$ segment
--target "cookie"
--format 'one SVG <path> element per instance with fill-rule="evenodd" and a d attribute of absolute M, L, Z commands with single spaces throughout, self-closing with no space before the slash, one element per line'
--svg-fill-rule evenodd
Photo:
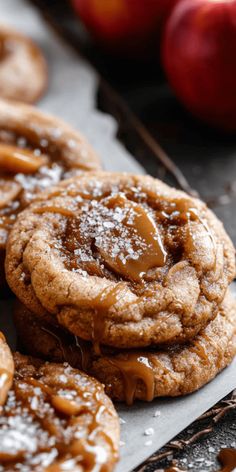
<path fill-rule="evenodd" d="M 52 116 L 47 115 L 28 105 L 18 104 L 0 100 L 0 275 L 0 287 L 3 283 L 5 277 L 2 263 L 5 257 L 5 247 L 8 234 L 17 214 L 33 200 L 37 193 L 55 184 L 66 177 L 77 174 L 81 171 L 98 169 L 100 165 L 98 158 L 83 136 L 63 122 Z"/>
<path fill-rule="evenodd" d="M 53 472 L 61 470 L 77 472 L 88 472 L 92 470 L 100 472 L 108 472 L 112 471 L 118 458 L 119 432 L 119 419 L 111 402 L 104 392 L 103 386 L 97 381 L 78 371 L 66 365 L 45 363 L 16 353 L 14 357 L 15 363 L 15 371 L 14 382 L 0 416 L 0 470 L 8 471 L 41 472 Z"/>
<path fill-rule="evenodd" d="M 14 364 L 11 352 L 6 342 L 4 335 L 0 332 L 0 405 L 1 407 L 4 403 L 6 399 L 9 390 L 12 384 L 14 372 Z"/>
<path fill-rule="evenodd" d="M 182 342 L 195 336 L 216 314 L 228 286 L 235 274 L 235 258 L 233 246 L 222 225 L 204 203 L 147 176 L 98 172 L 81 176 L 62 183 L 42 195 L 25 211 L 19 217 L 13 228 L 8 242 L 6 264 L 7 280 L 12 290 L 23 304 L 35 314 L 41 315 L 46 311 L 52 314 L 59 323 L 77 336 L 92 341 L 99 352 L 99 344 L 120 348 L 134 348 L 165 343 Z"/>
<path fill-rule="evenodd" d="M 49 314 L 41 319 L 28 311 L 23 305 L 18 304 L 15 311 L 15 321 L 20 342 L 26 351 L 35 355 L 59 361 L 65 360 L 74 366 L 82 368 L 100 380 L 105 386 L 106 392 L 114 401 L 126 401 L 130 405 L 135 400 L 151 401 L 156 397 L 185 395 L 197 390 L 211 380 L 224 368 L 231 362 L 236 353 L 236 303 L 231 294 L 228 293 L 214 320 L 210 322 L 206 328 L 202 329 L 195 339 L 183 345 L 177 345 L 161 349 L 155 348 L 143 350 L 129 350 L 125 351 L 110 349 L 103 347 L 100 355 L 95 354 L 91 343 L 85 342 L 57 325 L 52 325 L 52 319 Z M 38 340 L 32 344 L 32 339 Z"/>
<path fill-rule="evenodd" d="M 43 94 L 47 88 L 48 74 L 46 61 L 40 49 L 31 39 L 16 31 L 5 26 L 0 25 L 0 49 L 1 53 L 0 68 L 0 97 L 27 103 L 32 103 L 38 100 Z"/>

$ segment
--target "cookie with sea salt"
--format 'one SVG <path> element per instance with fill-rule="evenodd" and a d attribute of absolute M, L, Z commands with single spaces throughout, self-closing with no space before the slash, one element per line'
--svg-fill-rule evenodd
<path fill-rule="evenodd" d="M 48 314 L 40 318 L 31 313 L 21 304 L 17 305 L 15 311 L 15 321 L 20 344 L 29 353 L 59 362 L 65 360 L 72 365 L 80 368 L 99 379 L 105 386 L 106 393 L 115 401 L 125 401 L 130 405 L 136 400 L 152 401 L 156 397 L 185 395 L 197 390 L 211 380 L 224 368 L 231 362 L 236 353 L 236 303 L 229 292 L 218 310 L 216 318 L 193 339 L 184 344 L 169 347 L 138 350 L 122 350 L 107 348 L 103 346 L 100 355 L 96 354 L 90 342 L 86 342 L 68 332 L 57 325 L 53 325 L 52 317 Z M 38 340 L 32 344 L 32 339 Z"/>
<path fill-rule="evenodd" d="M 104 472 L 111 472 L 118 459 L 119 435 L 119 419 L 109 398 L 105 395 L 103 387 L 99 382 L 76 370 L 64 364 L 51 364 L 17 354 L 14 355 L 15 367 L 14 382 L 0 416 L 0 471 L 23 472 L 55 472 L 62 471 L 85 472 L 93 471 Z"/>
<path fill-rule="evenodd" d="M 34 313 L 39 315 L 47 311 L 63 326 L 77 336 L 93 342 L 98 352 L 100 344 L 121 348 L 130 348 L 184 341 L 191 338 L 215 316 L 228 286 L 235 274 L 234 248 L 222 225 L 205 204 L 150 177 L 101 172 L 86 174 L 64 182 L 43 194 L 20 215 L 11 232 L 7 247 L 6 270 L 8 283 L 21 302 Z"/>
<path fill-rule="evenodd" d="M 9 390 L 12 384 L 14 372 L 14 364 L 11 352 L 6 342 L 4 335 L 0 332 L 0 410 L 1 412 L 1 407 L 4 403 L 7 396 Z"/>
<path fill-rule="evenodd" d="M 39 192 L 56 184 L 61 180 L 70 176 L 78 174 L 81 170 L 86 171 L 98 169 L 100 165 L 98 158 L 84 137 L 57 118 L 47 115 L 28 105 L 18 104 L 0 100 L 0 287 L 4 280 L 3 264 L 5 256 L 5 250 L 8 234 L 18 213 L 32 201 Z"/>
<path fill-rule="evenodd" d="M 32 103 L 36 101 L 42 96 L 46 89 L 48 80 L 48 74 L 46 61 L 42 52 L 38 46 L 29 38 L 13 29 L 0 24 L 0 53 L 1 57 L 0 62 L 0 97 L 7 99 L 16 100 L 21 102 Z"/>

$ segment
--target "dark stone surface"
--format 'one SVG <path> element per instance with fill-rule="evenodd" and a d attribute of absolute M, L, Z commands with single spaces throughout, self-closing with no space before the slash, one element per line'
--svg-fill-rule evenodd
<path fill-rule="evenodd" d="M 223 447 L 236 448 L 236 407 L 233 410 L 225 414 L 225 415 L 213 428 L 212 432 L 206 434 L 200 439 L 188 446 L 184 446 L 182 451 L 174 450 L 173 454 L 167 459 L 159 460 L 136 469 L 136 472 L 158 472 L 172 465 L 175 461 L 181 469 L 196 472 L 216 472 L 220 467 L 217 457 L 218 454 Z M 197 421 L 175 438 L 175 441 L 187 440 L 196 433 L 214 424 L 210 418 L 203 421 Z M 168 445 L 158 452 L 162 453 L 169 449 Z"/>

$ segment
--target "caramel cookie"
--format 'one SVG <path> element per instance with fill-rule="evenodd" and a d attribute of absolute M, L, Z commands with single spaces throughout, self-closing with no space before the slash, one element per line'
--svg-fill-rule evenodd
<path fill-rule="evenodd" d="M 94 342 L 99 353 L 99 343 L 120 348 L 142 347 L 162 343 L 181 342 L 192 337 L 216 315 L 218 306 L 235 274 L 234 248 L 222 225 L 204 203 L 147 176 L 137 176 L 100 172 L 82 176 L 65 182 L 40 196 L 30 207 L 19 216 L 10 236 L 7 249 L 6 270 L 8 283 L 19 299 L 35 314 L 43 314 L 45 310 L 54 315 L 55 319 L 75 335 Z"/>
<path fill-rule="evenodd" d="M 119 419 L 111 402 L 104 392 L 103 386 L 97 381 L 65 364 L 56 364 L 44 363 L 38 360 L 26 357 L 16 353 L 14 357 L 15 363 L 15 374 L 13 386 L 9 392 L 7 401 L 2 409 L 0 419 L 0 470 L 8 471 L 41 472 L 71 471 L 76 472 L 89 472 L 93 470 L 100 472 L 111 472 L 118 458 L 119 430 Z"/>
<path fill-rule="evenodd" d="M 0 406 L 3 405 L 6 399 L 9 390 L 12 384 L 14 372 L 14 364 L 11 352 L 6 342 L 4 335 L 0 332 Z"/>
<path fill-rule="evenodd" d="M 44 92 L 47 86 L 48 78 L 47 65 L 43 55 L 40 49 L 32 40 L 16 31 L 0 24 L 0 96 L 3 98 L 16 100 L 21 102 L 32 103 L 38 100 Z"/>
<path fill-rule="evenodd" d="M 183 345 L 178 345 L 161 349 L 155 348 L 143 350 L 133 350 L 121 351 L 109 349 L 103 347 L 100 356 L 95 353 L 91 344 L 82 340 L 59 327 L 52 325 L 50 314 L 41 319 L 31 313 L 22 305 L 17 305 L 15 313 L 15 320 L 20 342 L 28 352 L 57 361 L 65 360 L 71 364 L 85 370 L 105 384 L 106 393 L 115 401 L 125 401 L 130 405 L 135 400 L 151 401 L 156 397 L 185 395 L 197 390 L 211 380 L 224 368 L 231 362 L 236 353 L 236 304 L 231 295 L 227 294 L 222 306 L 218 309 L 218 313 L 215 319 L 209 323 L 207 327 L 201 330 L 195 339 Z M 36 339 L 38 341 L 32 344 L 32 339 Z"/>
<path fill-rule="evenodd" d="M 6 242 L 9 231 L 18 213 L 32 201 L 39 192 L 58 183 L 62 179 L 77 174 L 82 170 L 94 170 L 101 166 L 95 153 L 85 139 L 76 131 L 63 122 L 52 116 L 47 115 L 28 105 L 16 104 L 0 100 L 0 275 L 0 286 L 3 282 L 4 274 L 2 266 L 4 259 Z"/>

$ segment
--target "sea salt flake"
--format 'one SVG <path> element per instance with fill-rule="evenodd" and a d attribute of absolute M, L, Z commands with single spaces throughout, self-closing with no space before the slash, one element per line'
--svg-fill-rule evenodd
<path fill-rule="evenodd" d="M 71 139 L 69 139 L 68 142 L 69 149 L 70 147 L 71 149 L 76 147 L 76 143 L 75 140 Z"/>
<path fill-rule="evenodd" d="M 26 138 L 22 137 L 19 137 L 17 140 L 17 146 L 22 148 L 26 148 L 27 144 L 27 142 Z"/>
<path fill-rule="evenodd" d="M 124 424 L 126 424 L 126 421 L 122 418 L 120 416 L 119 420 L 121 425 Z"/>
<path fill-rule="evenodd" d="M 40 141 L 41 148 L 42 147 L 47 147 L 48 145 L 48 140 L 46 138 L 42 138 Z"/>
<path fill-rule="evenodd" d="M 33 154 L 38 157 L 39 156 L 41 155 L 41 150 L 39 149 L 34 149 Z"/>
<path fill-rule="evenodd" d="M 36 410 L 38 406 L 38 399 L 37 397 L 33 397 L 31 401 L 31 409 Z"/>
<path fill-rule="evenodd" d="M 154 434 L 154 429 L 152 428 L 147 428 L 144 433 L 145 436 L 150 436 Z"/>
<path fill-rule="evenodd" d="M 215 452 L 215 448 L 211 446 L 208 448 L 208 450 L 210 453 L 214 453 Z"/>
<path fill-rule="evenodd" d="M 51 131 L 52 136 L 56 139 L 60 137 L 62 134 L 62 130 L 59 128 L 53 128 Z"/>
<path fill-rule="evenodd" d="M 206 460 L 205 461 L 205 465 L 208 467 L 212 465 L 214 465 L 214 461 Z"/>
<path fill-rule="evenodd" d="M 67 383 L 67 377 L 63 374 L 62 373 L 59 377 L 60 382 L 65 383 Z"/>

